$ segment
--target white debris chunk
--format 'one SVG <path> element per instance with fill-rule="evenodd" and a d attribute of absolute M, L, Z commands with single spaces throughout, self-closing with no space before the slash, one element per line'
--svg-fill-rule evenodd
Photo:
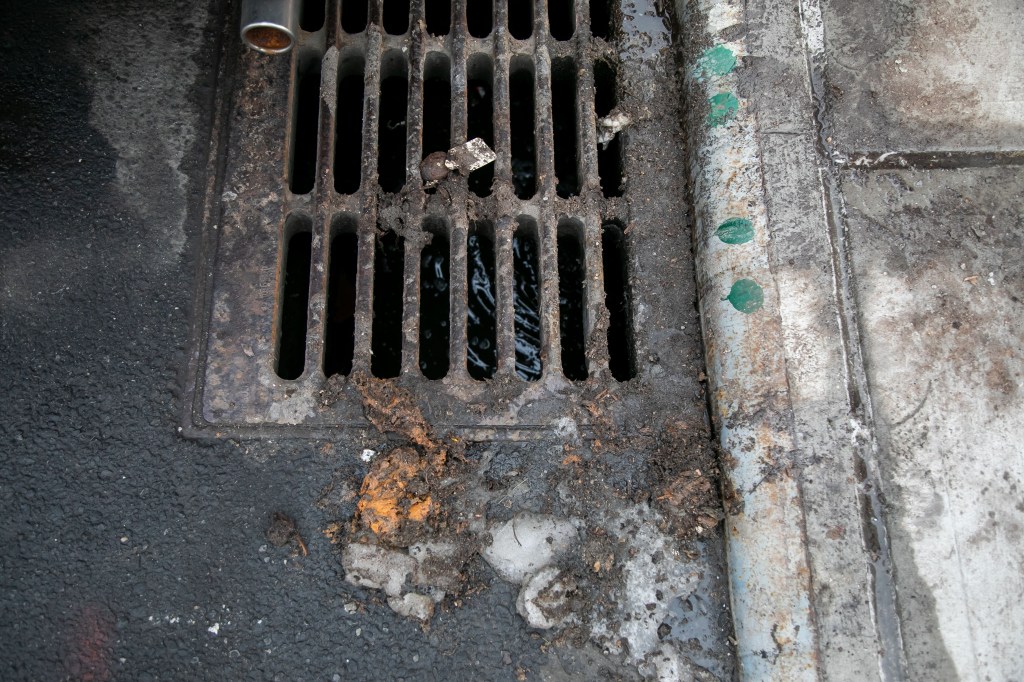
<path fill-rule="evenodd" d="M 522 513 L 491 530 L 492 543 L 483 548 L 481 554 L 502 578 L 512 583 L 521 584 L 530 576 L 551 564 L 578 539 L 575 524 L 570 520 L 528 513 Z"/>
<path fill-rule="evenodd" d="M 631 123 L 631 118 L 626 114 L 616 109 L 612 111 L 609 115 L 597 120 L 597 142 L 602 145 L 605 146 L 614 139 L 615 135 Z"/>
<path fill-rule="evenodd" d="M 447 158 L 444 163 L 449 170 L 456 170 L 464 174 L 474 171 L 495 161 L 497 157 L 495 153 L 482 138 L 473 138 L 465 143 L 448 150 Z"/>
<path fill-rule="evenodd" d="M 351 543 L 344 548 L 342 554 L 342 563 L 346 573 L 345 579 L 354 585 L 376 589 L 383 589 L 387 595 L 394 597 L 400 596 L 407 577 L 415 575 L 416 561 L 406 553 L 376 546 L 358 543 Z"/>
<path fill-rule="evenodd" d="M 363 449 L 360 458 L 363 462 L 370 462 L 376 454 L 375 450 L 369 449 Z"/>

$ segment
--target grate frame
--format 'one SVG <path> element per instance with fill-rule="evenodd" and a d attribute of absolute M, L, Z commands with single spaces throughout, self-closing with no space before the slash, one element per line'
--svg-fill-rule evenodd
<path fill-rule="evenodd" d="M 476 438 L 528 438 L 577 430 L 589 436 L 610 425 L 622 432 L 649 432 L 700 393 L 699 358 L 663 359 L 678 321 L 698 333 L 683 174 L 681 124 L 669 183 L 646 172 L 645 158 L 665 142 L 639 125 L 620 134 L 625 190 L 618 197 L 604 197 L 598 172 L 593 62 L 600 59 L 615 63 L 620 74 L 629 68 L 628 37 L 606 40 L 590 36 L 588 1 L 574 0 L 575 32 L 563 42 L 549 36 L 547 0 L 536 0 L 532 36 L 518 41 L 507 31 L 508 2 L 494 2 L 491 34 L 484 38 L 471 37 L 466 26 L 466 0 L 453 0 L 450 32 L 442 37 L 426 33 L 423 0 L 413 0 L 408 32 L 391 36 L 382 29 L 380 0 L 370 0 L 366 29 L 353 35 L 343 31 L 338 3 L 330 1 L 323 29 L 302 33 L 289 61 L 242 52 L 235 53 L 232 103 L 219 126 L 226 134 L 220 183 L 212 183 L 207 235 L 209 276 L 204 281 L 194 352 L 184 427 L 199 437 L 280 434 L 327 436 L 336 428 L 367 428 L 358 394 L 343 378 L 330 381 L 322 374 L 331 234 L 339 222 L 355 225 L 358 244 L 353 372 L 370 375 L 374 242 L 381 227 L 395 229 L 405 240 L 402 370 L 395 382 L 415 394 L 434 423 Z M 492 61 L 495 165 L 491 195 L 481 198 L 471 192 L 464 177 L 453 176 L 434 192 L 424 190 L 420 177 L 424 61 L 437 51 L 451 60 L 451 145 L 465 141 L 467 126 L 467 63 L 480 53 Z M 284 231 L 289 215 L 308 216 L 313 228 L 305 370 L 297 380 L 282 380 L 275 373 Z M 431 237 L 422 227 L 428 217 L 446 221 L 450 247 L 450 321 L 449 372 L 443 379 L 428 380 L 419 372 L 419 254 Z M 493 224 L 496 261 L 497 368 L 492 380 L 476 381 L 467 370 L 467 236 L 475 220 Z M 527 383 L 515 374 L 512 236 L 521 215 L 536 221 L 539 246 L 542 376 Z M 577 222 L 583 254 L 587 380 L 570 382 L 561 373 L 557 249 L 558 225 Z M 601 230 L 611 221 L 623 227 L 627 236 L 629 311 L 637 376 L 628 382 L 616 382 L 609 370 Z M 406 56 L 409 90 L 404 188 L 391 195 L 377 186 L 377 147 L 382 56 L 397 50 Z M 363 59 L 365 91 L 359 190 L 349 195 L 336 192 L 334 178 L 339 63 L 354 55 Z M 527 58 L 534 72 L 536 192 L 527 200 L 515 196 L 511 158 L 509 71 L 514 58 Z M 556 193 L 550 68 L 555 59 L 570 59 L 577 69 L 576 144 L 580 193 L 564 199 Z M 296 195 L 288 189 L 299 67 L 312 59 L 321 61 L 321 81 L 316 180 L 312 192 Z M 678 112 L 679 102 L 651 90 L 625 88 L 619 79 L 620 108 L 652 118 Z M 655 248 L 674 266 L 674 280 L 653 281 Z M 650 76 L 650 64 L 638 64 L 634 83 Z M 664 305 L 674 293 L 684 303 Z"/>

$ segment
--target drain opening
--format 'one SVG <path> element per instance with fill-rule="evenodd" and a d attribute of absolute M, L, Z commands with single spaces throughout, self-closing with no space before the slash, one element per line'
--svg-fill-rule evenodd
<path fill-rule="evenodd" d="M 492 3 L 488 1 L 471 1 L 466 4 L 466 10 L 467 28 L 470 35 L 475 38 L 485 38 L 491 33 L 493 22 Z"/>
<path fill-rule="evenodd" d="M 467 123 L 468 139 L 482 138 L 490 147 L 494 146 L 493 93 L 493 65 L 489 57 L 483 54 L 474 54 L 469 59 L 467 65 Z M 494 164 L 489 164 L 470 173 L 468 179 L 469 190 L 478 196 L 485 197 L 490 195 L 494 174 Z"/>
<path fill-rule="evenodd" d="M 304 371 L 307 330 L 307 311 L 308 307 L 312 249 L 312 222 L 308 216 L 293 214 L 286 221 L 284 231 L 286 245 L 282 248 L 280 269 L 282 283 L 279 301 L 279 321 L 276 372 L 281 379 L 291 380 L 298 379 Z"/>
<path fill-rule="evenodd" d="M 493 224 L 488 221 L 476 221 L 471 224 L 467 241 L 467 371 L 473 379 L 484 380 L 493 377 L 497 367 L 496 268 L 496 262 Z"/>
<path fill-rule="evenodd" d="M 341 27 L 347 33 L 352 34 L 359 33 L 365 30 L 368 22 L 368 4 L 367 0 L 342 0 L 340 9 L 341 21 Z"/>
<path fill-rule="evenodd" d="M 374 262 L 373 297 L 373 317 L 371 337 L 371 373 L 378 378 L 391 378 L 399 376 L 401 372 L 403 299 L 404 238 L 399 237 L 394 231 L 390 230 L 376 238 Z"/>
<path fill-rule="evenodd" d="M 431 35 L 442 36 L 449 34 L 451 23 L 451 5 L 450 0 L 425 0 L 425 21 L 427 30 Z"/>
<path fill-rule="evenodd" d="M 515 194 L 521 199 L 531 199 L 536 190 L 536 164 L 535 141 L 534 80 L 533 65 L 529 58 L 520 55 L 512 58 L 509 75 L 511 162 Z"/>
<path fill-rule="evenodd" d="M 339 76 L 336 115 L 336 127 L 334 181 L 336 191 L 343 194 L 354 194 L 359 190 L 361 178 L 363 111 L 365 63 L 362 55 L 349 55 L 341 60 L 339 67 Z"/>
<path fill-rule="evenodd" d="M 536 221 L 527 216 L 520 216 L 517 221 L 518 225 L 513 238 L 514 296 L 514 323 L 516 372 L 519 377 L 527 381 L 537 381 L 541 376 L 543 365 L 541 354 L 540 305 L 540 280 Z"/>
<path fill-rule="evenodd" d="M 300 16 L 300 28 L 305 31 L 310 32 L 314 32 L 318 31 L 323 27 L 325 20 L 325 0 L 303 0 Z"/>
<path fill-rule="evenodd" d="M 355 339 L 356 280 L 358 251 L 357 222 L 353 216 L 341 215 L 336 218 L 331 229 L 332 236 L 329 253 L 324 350 L 324 373 L 327 377 L 337 374 L 348 375 L 352 372 Z"/>
<path fill-rule="evenodd" d="M 556 40 L 562 41 L 571 39 L 575 31 L 575 17 L 573 0 L 548 0 L 548 17 L 551 36 Z"/>
<path fill-rule="evenodd" d="M 422 154 L 424 158 L 432 152 L 447 151 L 451 146 L 451 110 L 450 61 L 446 54 L 433 52 L 427 55 L 424 64 L 423 103 Z"/>
<path fill-rule="evenodd" d="M 623 177 L 621 139 L 621 132 L 606 144 L 598 144 L 597 156 L 598 164 L 598 173 L 603 195 L 607 197 L 617 197 L 622 195 Z M 608 116 L 617 105 L 617 68 L 610 60 L 597 60 L 594 65 L 595 99 L 595 112 L 598 119 Z"/>
<path fill-rule="evenodd" d="M 531 38 L 533 27 L 533 2 L 522 0 L 512 0 L 508 2 L 507 13 L 508 29 L 513 38 L 520 40 L 525 40 Z"/>
<path fill-rule="evenodd" d="M 605 303 L 609 313 L 609 325 L 607 334 L 610 372 L 617 381 L 627 381 L 635 377 L 636 371 L 629 301 L 628 256 L 626 237 L 620 225 L 616 222 L 610 222 L 603 225 L 602 240 L 602 253 L 605 293 Z"/>
<path fill-rule="evenodd" d="M 298 83 L 296 94 L 292 130 L 292 147 L 289 179 L 290 190 L 295 194 L 306 194 L 312 191 L 315 185 L 319 123 L 321 67 L 320 61 L 312 54 L 303 54 L 297 59 Z"/>
<path fill-rule="evenodd" d="M 552 61 L 551 74 L 551 91 L 554 161 L 556 180 L 556 191 L 559 196 L 564 198 L 578 194 L 580 190 L 580 180 L 578 170 L 577 145 L 577 114 L 576 110 L 577 90 L 577 79 L 575 65 L 571 58 L 559 58 Z"/>
<path fill-rule="evenodd" d="M 590 0 L 589 4 L 590 14 L 590 25 L 591 35 L 597 38 L 608 40 L 611 38 L 612 29 L 611 0 Z"/>
<path fill-rule="evenodd" d="M 562 371 L 565 377 L 574 381 L 587 380 L 588 372 L 585 350 L 585 318 L 584 265 L 582 245 L 582 225 L 576 220 L 561 220 L 558 225 L 557 254 L 559 285 L 559 322 L 560 326 Z"/>
<path fill-rule="evenodd" d="M 408 68 L 402 52 L 398 50 L 390 50 L 381 59 L 381 76 L 378 130 L 378 182 L 383 192 L 394 193 L 400 191 L 406 182 L 406 124 L 408 97 Z"/>
<path fill-rule="evenodd" d="M 424 221 L 423 230 L 433 235 L 430 243 L 422 249 L 420 265 L 420 301 L 419 364 L 423 375 L 430 380 L 440 379 L 447 375 L 449 367 L 450 327 L 450 245 L 448 236 L 449 230 L 445 221 L 438 218 L 428 218 Z"/>
<path fill-rule="evenodd" d="M 402 35 L 408 31 L 410 6 L 409 0 L 382 0 L 382 21 L 385 32 L 392 35 Z"/>

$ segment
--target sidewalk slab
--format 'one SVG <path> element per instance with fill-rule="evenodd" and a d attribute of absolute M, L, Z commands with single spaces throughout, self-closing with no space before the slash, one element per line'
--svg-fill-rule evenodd
<path fill-rule="evenodd" d="M 909 677 L 913 679 L 1018 680 L 1024 671 L 1024 653 L 1018 645 L 1024 624 L 1024 452 L 1019 445 L 1024 439 L 1024 300 L 1024 169 L 998 167 L 985 169 L 851 173 L 841 179 L 848 210 L 848 233 L 866 367 L 874 408 Z"/>
<path fill-rule="evenodd" d="M 1019 149 L 1024 141 L 1024 71 L 1019 67 L 1024 57 L 1024 5 L 1017 0 L 983 0 L 979 2 L 928 0 L 916 3 L 900 3 L 887 0 L 823 0 L 821 4 L 825 27 L 825 45 L 828 61 L 828 102 L 835 120 L 834 142 L 848 152 L 889 151 L 971 150 L 976 151 Z"/>

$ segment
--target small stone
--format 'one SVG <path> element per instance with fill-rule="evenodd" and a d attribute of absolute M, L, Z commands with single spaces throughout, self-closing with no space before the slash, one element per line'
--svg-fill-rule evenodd
<path fill-rule="evenodd" d="M 356 613 L 358 609 L 358 605 L 354 602 L 347 602 L 343 607 L 346 612 L 350 614 Z"/>
<path fill-rule="evenodd" d="M 420 169 L 422 178 L 425 183 L 431 186 L 445 179 L 449 173 L 449 169 L 446 165 L 447 157 L 447 152 L 438 152 L 430 153 L 421 163 Z"/>

